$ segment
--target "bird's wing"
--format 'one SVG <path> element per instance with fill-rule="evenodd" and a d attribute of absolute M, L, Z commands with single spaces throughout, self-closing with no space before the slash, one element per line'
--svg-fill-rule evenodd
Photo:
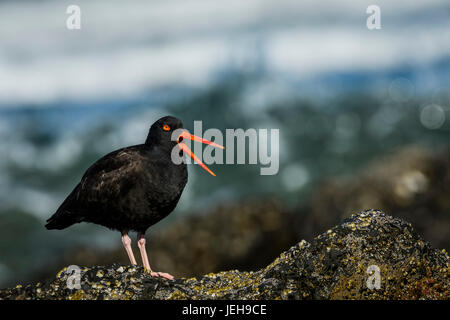
<path fill-rule="evenodd" d="M 109 202 L 113 203 L 117 199 L 124 196 L 138 183 L 144 163 L 144 159 L 139 152 L 139 146 L 132 146 L 134 147 L 123 148 L 106 155 L 93 164 L 85 173 L 80 182 L 52 216 L 48 219 L 46 227 L 49 229 L 63 229 L 77 222 L 83 221 L 85 215 L 89 213 L 91 204 L 96 205 Z"/>
<path fill-rule="evenodd" d="M 144 164 L 144 158 L 139 152 L 138 148 L 132 147 L 127 147 L 113 152 L 103 157 L 93 164 L 86 172 L 80 182 L 76 196 L 77 200 L 87 201 L 87 203 L 94 202 L 99 203 L 111 201 L 118 197 L 126 195 L 137 183 L 142 171 Z"/>

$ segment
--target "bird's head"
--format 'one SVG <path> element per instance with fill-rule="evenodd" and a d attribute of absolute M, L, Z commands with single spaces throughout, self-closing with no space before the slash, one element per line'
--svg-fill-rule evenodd
<path fill-rule="evenodd" d="M 190 157 L 204 169 L 212 175 L 215 176 L 213 172 L 201 162 L 183 141 L 185 139 L 196 141 L 224 149 L 224 147 L 213 142 L 191 134 L 183 128 L 183 123 L 177 118 L 170 116 L 165 116 L 156 121 L 151 127 L 145 144 L 150 145 L 157 145 L 163 147 L 171 151 L 176 145 L 183 152 L 190 156 Z"/>

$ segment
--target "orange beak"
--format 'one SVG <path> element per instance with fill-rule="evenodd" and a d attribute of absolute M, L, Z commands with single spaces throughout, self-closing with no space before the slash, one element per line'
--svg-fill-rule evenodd
<path fill-rule="evenodd" d="M 180 138 L 185 138 L 190 140 L 199 142 L 223 149 L 224 149 L 224 147 L 208 140 L 199 137 L 191 134 L 186 131 L 182 131 L 184 132 L 179 136 L 177 140 L 179 148 L 188 155 L 198 164 L 204 169 L 212 175 L 217 176 L 199 159 L 195 155 L 189 148 L 187 145 L 180 141 Z"/>

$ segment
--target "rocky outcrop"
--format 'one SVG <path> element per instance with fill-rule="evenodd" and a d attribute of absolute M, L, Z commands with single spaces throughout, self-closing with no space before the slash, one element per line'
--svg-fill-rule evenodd
<path fill-rule="evenodd" d="M 352 216 L 333 228 L 318 236 L 310 243 L 303 240 L 282 254 L 266 267 L 257 271 L 242 272 L 235 270 L 209 274 L 193 278 L 179 278 L 174 281 L 152 277 L 140 267 L 125 266 L 117 264 L 105 267 L 81 268 L 79 289 L 69 289 L 67 285 L 69 277 L 73 278 L 64 267 L 53 279 L 40 283 L 0 290 L 0 298 L 5 299 L 450 299 L 449 268 L 449 257 L 446 252 L 431 248 L 413 229 L 410 223 L 375 210 L 367 210 Z"/>

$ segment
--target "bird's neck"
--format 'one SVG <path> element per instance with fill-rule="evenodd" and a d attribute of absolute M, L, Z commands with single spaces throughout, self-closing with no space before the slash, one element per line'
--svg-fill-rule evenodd
<path fill-rule="evenodd" d="M 163 144 L 145 143 L 144 145 L 148 151 L 149 155 L 153 158 L 154 157 L 158 157 L 162 159 L 171 159 L 172 150 L 176 145 L 176 143 L 172 144 Z"/>

